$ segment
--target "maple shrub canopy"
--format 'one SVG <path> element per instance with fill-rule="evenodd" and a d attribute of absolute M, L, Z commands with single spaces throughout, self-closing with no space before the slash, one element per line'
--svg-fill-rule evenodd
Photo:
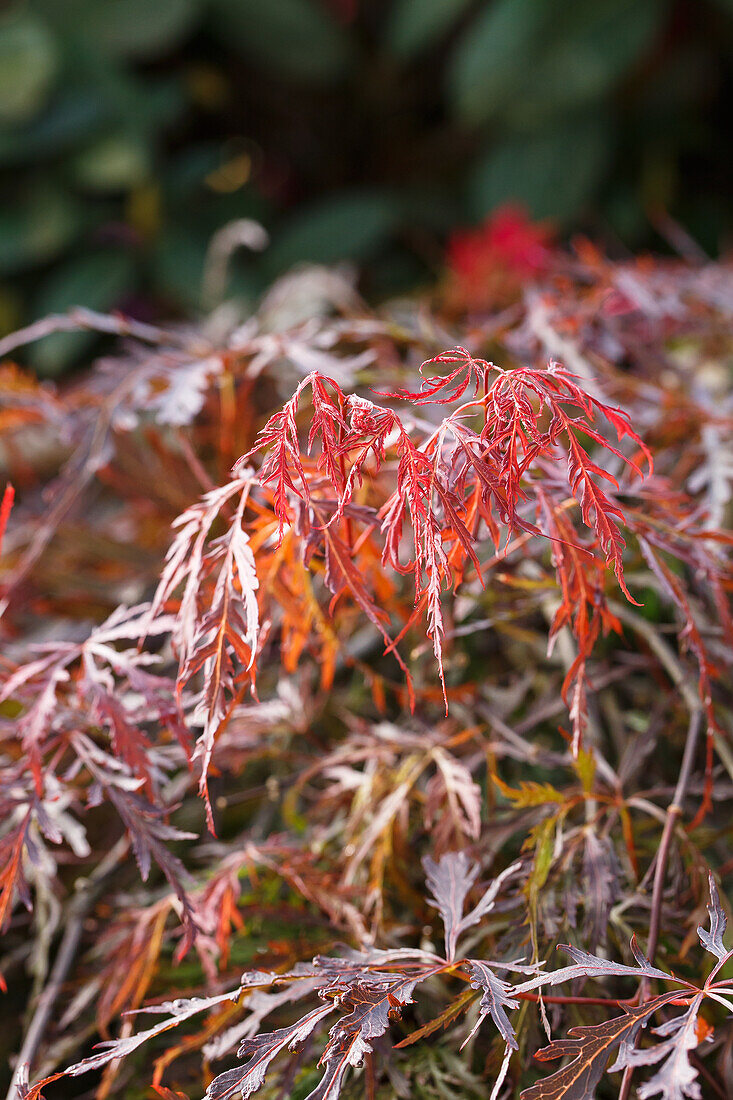
<path fill-rule="evenodd" d="M 644 259 L 613 263 L 586 241 L 566 253 L 515 213 L 452 245 L 445 281 L 429 295 L 368 309 L 345 274 L 307 267 L 277 282 L 250 318 L 165 328 L 77 308 L 0 341 L 1 609 L 0 702 L 0 960 L 13 1100 L 88 1096 L 236 1097 L 476 1097 L 571 1100 L 634 1095 L 674 1100 L 730 1095 L 733 1060 L 733 954 L 725 941 L 733 766 L 731 551 L 733 270 L 730 265 Z M 76 328 L 112 338 L 107 355 L 60 387 L 40 382 L 14 362 L 26 342 Z"/>

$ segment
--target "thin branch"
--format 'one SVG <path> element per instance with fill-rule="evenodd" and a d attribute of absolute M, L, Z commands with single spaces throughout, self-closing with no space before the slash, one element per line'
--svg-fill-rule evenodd
<path fill-rule="evenodd" d="M 87 913 L 103 889 L 105 881 L 116 868 L 130 846 L 127 837 L 122 837 L 101 862 L 89 878 L 78 883 L 78 892 L 70 903 L 66 919 L 64 933 L 47 984 L 38 999 L 34 1013 L 23 1040 L 6 1100 L 20 1100 L 22 1094 L 20 1087 L 25 1068 L 31 1064 L 44 1035 L 55 1004 L 76 954 Z"/>
<path fill-rule="evenodd" d="M 649 622 L 625 605 L 612 601 L 608 601 L 608 608 L 614 615 L 637 633 L 642 636 L 659 660 L 675 686 L 680 692 L 690 713 L 701 708 L 701 703 L 683 666 L 674 652 Z"/>
<path fill-rule="evenodd" d="M 195 355 L 208 355 L 214 350 L 209 343 L 198 338 L 192 338 L 190 334 L 161 329 L 155 326 L 139 322 L 119 314 L 103 314 L 81 307 L 75 307 L 65 314 L 51 315 L 11 334 L 0 340 L 0 358 L 7 356 L 19 348 L 55 333 L 64 332 L 89 331 L 123 337 L 127 336 L 155 346 L 172 346 L 179 347 Z"/>
<path fill-rule="evenodd" d="M 667 816 L 657 858 L 652 895 L 652 902 L 647 952 L 648 957 L 653 961 L 658 943 L 664 885 L 671 842 L 677 820 L 682 813 L 682 806 L 691 776 L 702 723 L 702 712 L 699 706 L 691 715 L 685 745 L 682 764 L 673 798 L 667 809 Z"/>
<path fill-rule="evenodd" d="M 683 811 L 682 807 L 692 773 L 702 722 L 702 707 L 695 696 L 697 706 L 691 712 L 680 772 L 672 800 L 667 809 L 663 832 L 657 855 L 652 893 L 651 909 L 647 951 L 647 956 L 653 963 L 658 943 L 663 902 L 663 895 L 670 848 L 676 824 Z M 634 1067 L 629 1064 L 625 1069 L 618 1100 L 628 1100 Z M 644 983 L 640 989 L 640 1000 L 645 998 Z"/>

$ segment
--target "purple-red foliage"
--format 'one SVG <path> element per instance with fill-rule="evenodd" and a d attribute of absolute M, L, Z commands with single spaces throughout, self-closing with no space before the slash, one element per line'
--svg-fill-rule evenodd
<path fill-rule="evenodd" d="M 15 1095 L 69 1095 L 54 1080 L 92 1071 L 100 1098 L 131 1088 L 125 1056 L 148 1041 L 158 1095 L 248 1096 L 269 1080 L 286 1096 L 308 1072 L 312 1098 L 333 1097 L 363 1062 L 365 1091 L 440 1096 L 446 1087 L 499 1097 L 513 1088 L 529 1100 L 588 1100 L 607 1070 L 645 1076 L 638 1095 L 683 1100 L 721 1089 L 731 1057 L 725 916 L 710 869 L 729 877 L 731 734 L 733 416 L 723 363 L 731 351 L 731 268 L 644 261 L 612 264 L 585 242 L 565 256 L 522 226 L 514 227 L 541 258 L 493 313 L 451 283 L 429 317 L 424 303 L 369 312 L 336 274 L 306 270 L 275 289 L 252 319 L 223 338 L 76 311 L 26 335 L 78 325 L 127 338 L 127 349 L 57 391 L 8 364 L 0 369 L 0 538 L 4 532 L 0 630 L 0 922 L 7 945 L 0 969 L 16 993 L 41 992 L 23 1050 L 45 1082 L 29 1086 L 19 1065 Z M 715 960 L 708 978 L 696 979 L 692 931 L 707 891 L 710 921 L 698 938 Z M 63 1072 L 54 1072 L 98 1034 L 103 1045 Z M 128 1013 L 161 1012 L 163 1022 L 137 1032 Z M 244 1061 L 216 1074 L 210 1065 L 238 1049 Z M 550 969 L 561 938 L 572 964 Z M 568 1035 L 541 1048 L 540 1026 Z M 545 1060 L 570 1060 L 539 1080 Z"/>

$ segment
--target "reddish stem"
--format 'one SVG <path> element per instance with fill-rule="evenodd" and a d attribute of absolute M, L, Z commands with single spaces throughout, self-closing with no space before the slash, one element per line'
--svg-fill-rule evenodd
<path fill-rule="evenodd" d="M 575 996 L 549 995 L 541 995 L 528 992 L 518 992 L 511 995 L 519 999 L 541 1003 L 610 1006 L 632 1005 L 636 998 L 618 999 Z"/>
<path fill-rule="evenodd" d="M 663 900 L 663 896 L 669 853 L 676 823 L 682 812 L 682 806 L 692 772 L 702 719 L 702 710 L 698 706 L 691 713 L 680 772 L 673 798 L 668 807 L 664 828 L 657 856 L 653 885 L 647 953 L 649 960 L 653 962 L 658 944 Z M 625 1069 L 619 1094 L 619 1100 L 628 1100 L 633 1073 L 633 1066 L 629 1065 Z M 644 1001 L 646 994 L 646 983 L 642 983 L 639 992 L 639 1000 Z"/>

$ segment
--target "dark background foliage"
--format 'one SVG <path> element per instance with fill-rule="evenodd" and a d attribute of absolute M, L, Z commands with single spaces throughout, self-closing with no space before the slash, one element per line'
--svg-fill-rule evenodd
<path fill-rule="evenodd" d="M 78 302 L 102 309 L 121 307 L 143 316 L 198 309 L 204 252 L 213 232 L 233 218 L 255 217 L 272 233 L 272 245 L 260 256 L 239 258 L 232 287 L 249 298 L 295 261 L 352 259 L 364 266 L 367 292 L 374 297 L 415 285 L 440 268 L 445 238 L 455 226 L 475 224 L 506 198 L 521 200 L 535 217 L 552 219 L 562 231 L 584 228 L 619 249 L 661 244 L 655 230 L 661 210 L 673 216 L 713 254 L 724 248 L 730 228 L 724 150 L 731 145 L 730 115 L 725 108 L 733 53 L 732 0 L 123 0 L 15 0 L 0 16 L 0 331 Z M 39 344 L 33 358 L 41 374 L 58 373 L 82 351 L 78 341 Z"/>

